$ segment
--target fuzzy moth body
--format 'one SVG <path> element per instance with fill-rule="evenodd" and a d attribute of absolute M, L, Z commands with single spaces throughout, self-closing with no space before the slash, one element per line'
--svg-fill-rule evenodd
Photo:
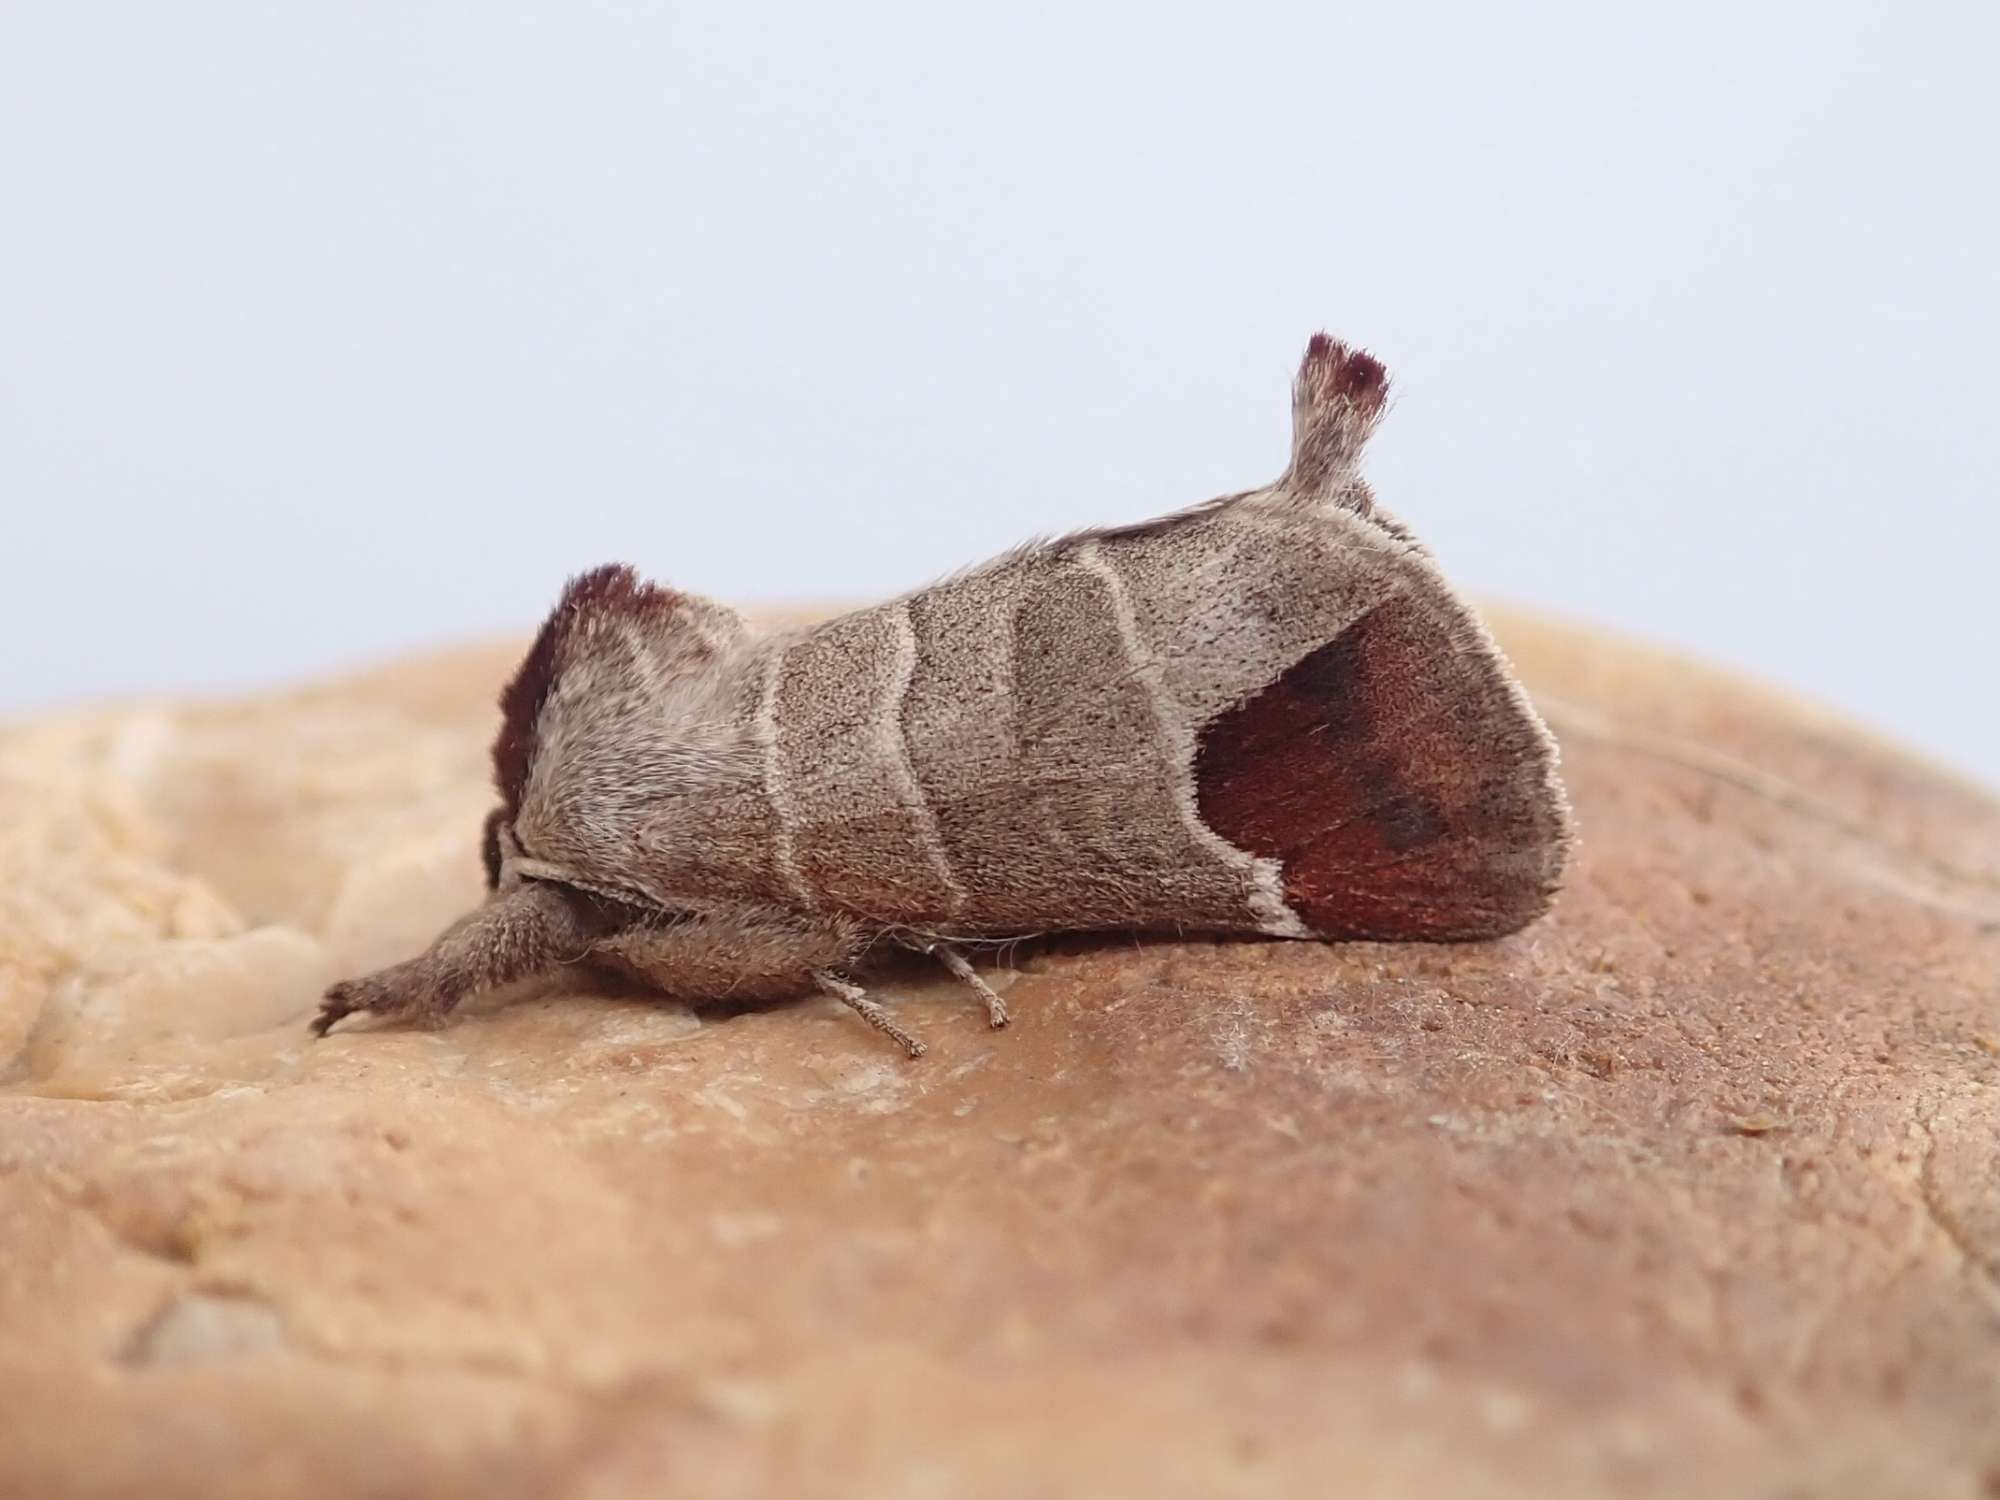
<path fill-rule="evenodd" d="M 435 1022 L 470 992 L 567 963 L 607 963 L 687 1000 L 833 993 L 914 1053 L 922 1050 L 848 974 L 882 941 L 936 951 L 985 995 L 996 1026 L 1006 1012 L 955 947 L 1054 931 L 1211 932 L 1317 939 L 1464 940 L 1511 933 L 1548 909 L 1571 839 L 1553 743 L 1489 636 L 1406 529 L 1378 507 L 1356 464 L 1386 402 L 1387 378 L 1375 359 L 1317 335 L 1294 384 L 1293 459 L 1278 483 L 1146 522 L 1027 546 L 911 594 L 801 630 L 757 636 L 729 609 L 607 566 L 572 580 L 504 694 L 494 761 L 500 804 L 486 824 L 489 900 L 414 961 L 331 989 L 314 1029 L 357 1010 Z"/>

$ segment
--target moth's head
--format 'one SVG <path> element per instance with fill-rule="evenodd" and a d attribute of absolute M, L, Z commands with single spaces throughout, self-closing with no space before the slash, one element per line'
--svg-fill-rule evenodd
<path fill-rule="evenodd" d="M 571 739 L 601 722 L 608 733 L 621 715 L 664 711 L 660 699 L 705 669 L 744 634 L 741 620 L 726 607 L 642 580 L 629 565 L 606 565 L 571 579 L 500 699 L 502 723 L 493 746 L 494 777 L 502 805 L 487 818 L 485 844 L 489 879 L 497 883 L 503 838 L 510 837 L 553 722 Z"/>

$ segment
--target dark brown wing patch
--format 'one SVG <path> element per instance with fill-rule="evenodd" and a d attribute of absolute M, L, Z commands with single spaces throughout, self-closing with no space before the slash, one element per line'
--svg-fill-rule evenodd
<path fill-rule="evenodd" d="M 1504 665 L 1481 637 L 1438 602 L 1403 594 L 1377 607 L 1242 704 L 1210 721 L 1197 742 L 1198 805 L 1207 826 L 1242 849 L 1281 863 L 1288 903 L 1315 932 L 1329 938 L 1465 940 L 1512 932 L 1546 911 L 1567 849 L 1567 819 L 1552 777 L 1552 750 L 1542 729 L 1511 689 Z"/>
<path fill-rule="evenodd" d="M 494 777 L 509 820 L 517 816 L 537 745 L 536 725 L 563 667 L 572 637 L 584 619 L 614 616 L 651 616 L 674 609 L 682 597 L 673 591 L 643 581 L 629 565 L 608 564 L 572 578 L 542 627 L 516 674 L 500 695 L 502 724 L 493 746 Z"/>

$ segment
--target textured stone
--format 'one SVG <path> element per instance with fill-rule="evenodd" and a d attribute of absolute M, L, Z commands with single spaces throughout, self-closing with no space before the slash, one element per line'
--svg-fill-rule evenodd
<path fill-rule="evenodd" d="M 24 723 L 0 733 L 0 1494 L 199 1496 L 1565 1494 L 1972 1496 L 2000 1494 L 2000 806 L 1825 714 L 1687 663 L 1528 619 L 1502 617 L 1502 636 L 1559 728 L 1584 842 L 1555 917 L 1503 943 L 1455 948 L 1066 940 L 1012 954 L 996 974 L 1017 1020 L 998 1034 L 948 978 L 913 965 L 879 990 L 933 1045 L 915 1064 L 829 1001 L 697 1015 L 604 981 L 499 996 L 437 1034 L 358 1026 L 311 1045 L 303 1027 L 326 980 L 403 956 L 476 898 L 492 698 L 512 649 L 454 652 L 303 690 L 226 703 L 133 705 Z"/>

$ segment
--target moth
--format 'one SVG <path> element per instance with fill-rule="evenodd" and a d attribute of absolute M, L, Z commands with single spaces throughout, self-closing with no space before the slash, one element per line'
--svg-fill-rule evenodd
<path fill-rule="evenodd" d="M 1322 334 L 1311 339 L 1293 387 L 1293 453 L 1277 482 L 1144 522 L 1032 543 L 900 598 L 800 629 L 758 635 L 727 607 L 607 565 L 571 580 L 502 697 L 493 760 L 499 802 L 483 828 L 488 897 L 417 958 L 330 988 L 311 1027 L 317 1035 L 355 1011 L 436 1025 L 468 994 L 568 965 L 605 964 L 692 1002 L 830 993 L 916 1056 L 924 1049 L 857 980 L 858 965 L 890 946 L 931 953 L 981 996 L 993 1026 L 1008 1012 L 966 956 L 980 946 L 1050 932 L 1208 933 L 1319 940 L 1457 941 L 1510 934 L 1550 908 L 1571 839 L 1554 743 L 1491 638 L 1410 531 L 1378 505 L 1356 465 L 1384 410 L 1389 381 L 1377 360 Z"/>

